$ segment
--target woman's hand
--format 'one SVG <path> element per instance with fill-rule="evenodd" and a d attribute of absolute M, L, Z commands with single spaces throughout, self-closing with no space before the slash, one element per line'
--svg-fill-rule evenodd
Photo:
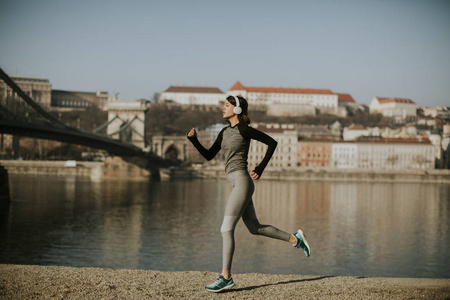
<path fill-rule="evenodd" d="M 250 177 L 251 176 L 253 180 L 257 180 L 261 177 L 255 172 L 254 168 L 250 173 Z"/>
<path fill-rule="evenodd" d="M 189 132 L 187 136 L 190 137 L 195 137 L 196 136 L 196 132 L 195 128 L 192 128 Z"/>

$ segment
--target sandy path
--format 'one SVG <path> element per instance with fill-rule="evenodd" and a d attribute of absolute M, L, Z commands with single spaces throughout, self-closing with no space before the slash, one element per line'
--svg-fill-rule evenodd
<path fill-rule="evenodd" d="M 334 277 L 318 276 L 251 274 L 234 274 L 235 287 L 227 292 L 216 294 L 204 290 L 204 285 L 211 283 L 215 274 L 207 272 L 169 272 L 115 269 L 58 267 L 46 266 L 0 265 L 0 299 L 156 299 L 338 299 L 450 299 L 450 279 L 387 278 Z"/>

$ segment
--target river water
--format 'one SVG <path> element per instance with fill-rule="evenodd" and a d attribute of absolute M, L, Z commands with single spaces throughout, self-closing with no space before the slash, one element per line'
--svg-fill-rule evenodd
<path fill-rule="evenodd" d="M 168 271 L 187 271 L 194 270 L 219 272 L 221 268 L 221 242 L 220 227 L 226 201 L 230 189 L 226 180 L 197 180 L 150 182 L 112 181 L 92 182 L 86 179 L 10 175 L 11 203 L 8 208 L 1 207 L 0 222 L 0 263 L 119 268 Z M 259 273 L 280 274 L 450 278 L 450 185 L 436 184 L 312 182 L 260 180 L 256 182 L 254 200 L 259 221 L 263 224 L 270 224 L 289 232 L 295 232 L 299 227 L 306 233 L 313 255 L 309 258 L 286 242 L 250 235 L 240 221 L 236 230 L 236 250 L 233 263 L 233 273 Z"/>

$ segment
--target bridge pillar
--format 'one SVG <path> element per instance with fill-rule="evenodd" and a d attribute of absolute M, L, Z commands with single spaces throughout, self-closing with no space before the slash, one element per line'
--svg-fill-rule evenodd
<path fill-rule="evenodd" d="M 152 148 L 154 153 L 162 158 L 170 160 L 174 162 L 182 162 L 187 160 L 188 154 L 187 150 L 190 143 L 186 136 L 168 136 L 156 135 L 158 136 L 153 136 L 152 141 Z"/>
<path fill-rule="evenodd" d="M 149 146 L 146 139 L 146 131 L 145 127 L 146 119 L 146 113 L 148 109 L 146 100 L 140 100 L 136 101 L 113 101 L 109 102 L 106 108 L 108 112 L 108 120 L 107 135 L 112 138 L 128 143 L 131 143 L 136 146 L 145 149 Z"/>

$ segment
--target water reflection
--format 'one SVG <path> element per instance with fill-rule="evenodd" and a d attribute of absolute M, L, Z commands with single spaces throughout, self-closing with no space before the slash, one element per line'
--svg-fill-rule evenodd
<path fill-rule="evenodd" d="M 200 180 L 153 183 L 125 181 L 92 182 L 74 178 L 62 178 L 10 176 L 12 201 L 7 213 L 2 210 L 0 228 L 0 263 L 34 264 L 169 270 L 198 270 L 219 271 L 221 267 L 221 242 L 220 227 L 226 202 L 230 189 L 226 181 Z M 257 181 L 254 197 L 257 214 L 261 223 L 270 224 L 291 233 L 302 227 L 312 247 L 312 258 L 305 258 L 304 254 L 286 243 L 262 237 L 250 235 L 241 221 L 236 230 L 236 252 L 233 267 L 235 273 L 248 272 L 323 275 L 438 277 L 450 277 L 449 236 L 449 185 L 426 184 L 298 182 Z"/>

